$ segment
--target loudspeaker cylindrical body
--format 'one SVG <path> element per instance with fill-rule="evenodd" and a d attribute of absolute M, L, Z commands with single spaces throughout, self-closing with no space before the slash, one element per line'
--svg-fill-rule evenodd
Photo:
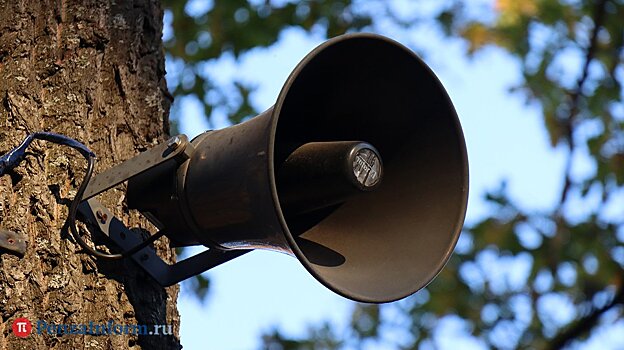
<path fill-rule="evenodd" d="M 193 221 L 198 240 L 205 245 L 216 245 L 228 249 L 236 249 L 268 248 L 290 252 L 288 244 L 281 231 L 271 191 L 268 166 L 269 156 L 270 131 L 272 120 L 272 109 L 270 109 L 242 124 L 200 135 L 192 141 L 195 151 L 188 161 L 187 169 L 184 175 L 183 188 L 178 189 L 181 198 L 186 198 L 182 202 Z"/>

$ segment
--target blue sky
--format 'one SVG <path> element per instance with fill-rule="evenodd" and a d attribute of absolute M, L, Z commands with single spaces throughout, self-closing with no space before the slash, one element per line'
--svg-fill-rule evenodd
<path fill-rule="evenodd" d="M 518 63 L 499 49 L 487 48 L 470 59 L 466 57 L 463 43 L 442 38 L 437 30 L 427 23 L 407 32 L 388 22 L 378 21 L 374 31 L 391 37 L 416 50 L 436 73 L 446 88 L 457 110 L 464 130 L 470 165 L 470 195 L 467 218 L 468 223 L 475 221 L 491 210 L 482 199 L 484 192 L 497 188 L 505 179 L 509 195 L 521 206 L 537 209 L 551 208 L 558 199 L 564 168 L 565 150 L 551 148 L 537 106 L 525 105 L 520 97 L 506 92 L 520 80 Z M 205 273 L 211 279 L 211 289 L 205 302 L 198 301 L 183 282 L 178 306 L 181 314 L 181 340 L 186 349 L 244 350 L 258 348 L 261 333 L 276 327 L 289 335 L 303 335 L 309 326 L 329 319 L 337 331 L 345 328 L 354 303 L 332 293 L 310 276 L 295 258 L 272 252 L 255 251 Z M 281 36 L 279 42 L 267 49 L 255 49 L 243 56 L 239 63 L 227 56 L 206 67 L 225 86 L 236 77 L 258 86 L 251 100 L 258 111 L 272 106 L 288 74 L 305 55 L 325 39 L 315 32 L 309 35 L 298 29 L 287 29 Z M 201 114 L 201 106 L 190 100 L 180 101 L 180 131 L 192 137 L 211 127 L 220 128 L 228 126 L 226 115 L 217 109 L 213 125 L 209 125 Z M 460 322 L 449 317 L 434 335 L 435 345 L 443 349 L 455 349 L 459 341 L 463 348 L 480 348 L 480 344 L 468 338 Z M 513 279 L 525 273 L 527 263 L 520 260 L 507 261 L 504 270 Z M 591 165 L 580 152 L 574 175 L 581 177 L 592 171 Z M 400 13 L 408 18 L 413 10 L 408 1 L 394 1 Z M 569 317 L 570 305 L 553 301 L 563 317 Z M 598 335 L 606 339 L 623 328 L 599 330 Z M 427 6 L 435 7 L 435 2 L 422 2 L 418 12 L 426 14 Z M 371 344 L 371 349 L 391 348 L 383 344 Z M 474 7 L 484 6 L 488 1 L 479 1 Z M 393 317 L 392 308 L 388 308 L 386 317 Z M 388 336 L 401 336 L 388 329 Z M 169 64 L 168 72 L 177 68 Z"/>

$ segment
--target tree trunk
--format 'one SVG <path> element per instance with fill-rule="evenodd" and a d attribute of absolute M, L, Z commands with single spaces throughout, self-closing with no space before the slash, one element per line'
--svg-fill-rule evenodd
<path fill-rule="evenodd" d="M 112 1 L 32 0 L 0 0 L 0 155 L 17 146 L 27 134 L 37 131 L 49 131 L 67 135 L 88 145 L 98 156 L 96 174 L 131 157 L 165 139 L 168 128 L 168 113 L 171 99 L 166 90 L 162 41 L 162 10 L 157 0 Z M 54 144 L 38 141 L 33 143 L 26 160 L 9 175 L 0 177 L 0 227 L 27 236 L 28 247 L 23 259 L 0 250 L 0 349 L 180 349 L 178 337 L 179 316 L 176 309 L 177 287 L 161 288 L 129 260 L 114 262 L 101 261 L 86 254 L 69 237 L 64 226 L 69 203 L 82 179 L 87 164 L 77 152 Z M 174 325 L 170 336 L 118 335 L 48 334 L 39 321 L 59 325 L 117 324 L 122 325 Z M 123 187 L 105 193 L 99 199 L 130 227 L 152 228 L 135 213 L 129 213 L 125 205 Z M 29 319 L 32 324 L 32 333 L 24 338 L 17 337 L 12 330 L 14 319 L 22 317 Z M 160 256 L 171 262 L 176 258 L 165 240 L 156 244 Z"/>

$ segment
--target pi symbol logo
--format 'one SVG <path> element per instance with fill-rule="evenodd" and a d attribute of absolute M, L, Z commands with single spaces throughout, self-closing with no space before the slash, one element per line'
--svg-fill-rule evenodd
<path fill-rule="evenodd" d="M 26 318 L 18 318 L 13 321 L 12 328 L 13 333 L 18 337 L 23 338 L 27 337 L 31 332 L 32 330 L 32 325 L 30 321 Z"/>

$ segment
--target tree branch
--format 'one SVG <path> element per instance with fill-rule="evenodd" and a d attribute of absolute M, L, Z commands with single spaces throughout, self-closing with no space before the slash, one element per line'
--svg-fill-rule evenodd
<path fill-rule="evenodd" d="M 561 244 L 561 228 L 563 225 L 563 207 L 566 202 L 573 183 L 572 177 L 573 153 L 575 149 L 574 136 L 575 121 L 580 109 L 579 104 L 580 100 L 583 96 L 583 88 L 589 76 L 589 67 L 596 55 L 598 39 L 598 34 L 604 23 L 606 14 L 606 5 L 608 0 L 597 1 L 593 19 L 594 25 L 586 52 L 585 59 L 581 74 L 577 81 L 576 88 L 570 95 L 569 103 L 570 107 L 568 117 L 565 121 L 565 129 L 569 152 L 565 167 L 565 177 L 558 206 L 555 212 L 555 216 L 557 224 L 557 233 L 553 242 L 555 250 L 558 251 Z M 601 315 L 613 307 L 618 304 L 624 303 L 624 288 L 620 286 L 612 302 L 601 308 L 593 310 L 589 315 L 576 322 L 573 326 L 556 336 L 549 345 L 549 349 L 559 349 L 563 347 L 572 340 L 589 331 L 596 325 Z M 551 255 L 556 258 L 557 254 Z M 554 269 L 555 264 L 552 264 Z"/>
<path fill-rule="evenodd" d="M 565 172 L 565 179 L 560 198 L 558 212 L 562 210 L 563 205 L 566 201 L 572 183 L 571 174 L 573 152 L 575 147 L 574 142 L 573 135 L 575 119 L 579 110 L 579 103 L 580 99 L 583 95 L 582 90 L 589 74 L 589 67 L 595 56 L 597 48 L 598 34 L 604 22 L 606 13 L 606 5 L 609 0 L 601 0 L 597 2 L 593 20 L 594 24 L 588 48 L 587 47 L 585 60 L 581 75 L 577 81 L 577 87 L 570 96 L 570 112 L 565 125 L 569 151 Z"/>
<path fill-rule="evenodd" d="M 549 349 L 555 350 L 556 349 L 561 349 L 574 339 L 575 339 L 584 334 L 596 326 L 600 318 L 603 314 L 617 305 L 624 304 L 624 286 L 620 285 L 614 297 L 610 303 L 600 308 L 594 310 L 587 316 L 581 319 L 577 322 L 574 325 L 558 335 L 551 341 Z"/>

